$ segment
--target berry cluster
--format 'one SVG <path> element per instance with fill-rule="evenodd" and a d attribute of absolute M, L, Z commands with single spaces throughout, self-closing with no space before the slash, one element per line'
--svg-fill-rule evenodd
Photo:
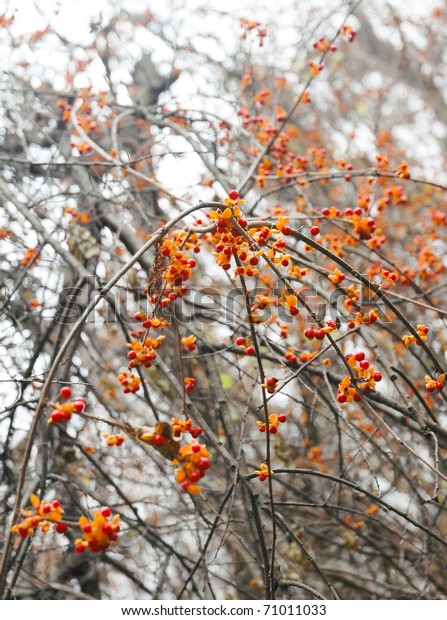
<path fill-rule="evenodd" d="M 11 531 L 18 534 L 22 539 L 34 535 L 36 527 L 43 532 L 48 532 L 52 523 L 55 527 L 55 532 L 63 534 L 68 530 L 68 526 L 62 522 L 62 516 L 64 512 L 59 501 L 48 502 L 40 501 L 36 494 L 31 494 L 30 499 L 33 510 L 22 509 L 21 514 L 24 519 L 21 523 L 16 524 L 12 526 Z"/>
<path fill-rule="evenodd" d="M 313 48 L 318 51 L 322 53 L 328 52 L 329 51 L 334 52 L 338 49 L 335 45 L 331 45 L 328 40 L 324 37 L 320 37 L 317 41 L 313 43 Z"/>
<path fill-rule="evenodd" d="M 30 266 L 32 262 L 34 266 L 41 257 L 41 250 L 37 247 L 35 248 L 28 248 L 25 253 L 24 257 L 21 259 L 20 264 L 21 266 L 26 268 Z"/>
<path fill-rule="evenodd" d="M 249 339 L 242 337 L 238 337 L 235 342 L 235 344 L 244 350 L 245 354 L 249 356 L 253 356 L 255 354 L 255 350 L 251 343 Z"/>
<path fill-rule="evenodd" d="M 186 377 L 183 379 L 185 386 L 185 391 L 190 392 L 194 390 L 196 385 L 196 379 L 191 377 Z"/>
<path fill-rule="evenodd" d="M 350 377 L 346 377 L 340 382 L 338 392 L 337 399 L 339 403 L 343 403 L 355 401 L 361 401 L 361 396 L 358 391 L 359 388 L 367 394 L 374 390 L 376 384 L 382 380 L 382 375 L 379 371 L 375 371 L 374 368 L 366 358 L 366 355 L 362 350 L 354 354 L 347 354 L 346 359 L 348 364 L 357 375 L 357 380 L 356 387 L 352 387 Z"/>
<path fill-rule="evenodd" d="M 268 476 L 272 476 L 274 473 L 274 471 L 269 469 L 266 463 L 262 463 L 260 467 L 260 470 L 255 470 L 253 473 L 258 476 L 261 482 L 266 480 Z"/>
<path fill-rule="evenodd" d="M 87 548 L 94 553 L 105 551 L 109 549 L 111 543 L 118 540 L 118 533 L 120 530 L 119 519 L 119 515 L 115 515 L 111 520 L 112 512 L 109 507 L 105 507 L 100 510 L 94 511 L 93 519 L 90 521 L 87 517 L 83 516 L 79 519 L 79 525 L 82 531 L 83 537 L 75 540 L 75 552 L 80 553 L 84 553 Z"/>
<path fill-rule="evenodd" d="M 180 448 L 178 455 L 173 461 L 177 468 L 176 480 L 181 486 L 182 490 L 193 495 L 201 493 L 201 489 L 197 482 L 205 476 L 206 472 L 211 467 L 210 454 L 205 445 L 192 440 L 192 442 Z"/>
<path fill-rule="evenodd" d="M 271 414 L 268 418 L 269 433 L 274 434 L 278 433 L 278 428 L 280 424 L 285 423 L 288 417 L 284 414 L 276 415 L 278 414 Z M 267 425 L 263 422 L 257 421 L 258 427 L 259 432 L 265 432 Z"/>
<path fill-rule="evenodd" d="M 125 436 L 122 434 L 113 434 L 111 435 L 107 433 L 103 433 L 101 436 L 107 440 L 106 442 L 108 446 L 121 446 L 125 440 Z"/>
<path fill-rule="evenodd" d="M 86 406 L 85 398 L 80 397 L 76 397 L 73 402 L 67 402 L 62 404 L 58 402 L 56 402 L 48 420 L 48 423 L 53 423 L 68 422 L 71 418 L 73 413 L 80 413 L 84 411 Z M 72 394 L 71 387 L 65 386 L 60 389 L 60 396 L 65 399 L 70 398 Z"/>
<path fill-rule="evenodd" d="M 262 384 L 262 387 L 266 389 L 266 390 L 269 394 L 273 394 L 275 391 L 278 385 L 278 381 L 279 380 L 274 377 L 267 377 L 264 384 Z"/>
<path fill-rule="evenodd" d="M 134 393 L 140 390 L 141 384 L 141 379 L 131 372 L 124 371 L 118 375 L 118 379 L 120 383 L 123 387 L 123 393 Z"/>
<path fill-rule="evenodd" d="M 426 390 L 429 392 L 435 392 L 433 391 L 438 390 L 440 391 L 444 389 L 445 374 L 440 374 L 437 379 L 432 379 L 429 375 L 425 375 Z"/>
<path fill-rule="evenodd" d="M 307 339 L 311 340 L 315 338 L 318 340 L 323 340 L 325 336 L 325 332 L 321 329 L 306 328 L 304 331 L 304 335 Z"/>
<path fill-rule="evenodd" d="M 204 430 L 200 427 L 194 427 L 191 419 L 182 420 L 178 418 L 172 418 L 172 426 L 174 433 L 174 437 L 180 437 L 184 433 L 190 433 L 193 438 L 197 438 Z"/>
<path fill-rule="evenodd" d="M 197 339 L 195 335 L 189 335 L 191 336 L 183 337 L 181 340 L 182 344 L 186 347 L 187 350 L 191 352 L 195 350 L 197 348 L 196 347 L 195 343 Z"/>
<path fill-rule="evenodd" d="M 332 283 L 336 285 L 342 282 L 347 277 L 337 268 L 335 268 L 333 274 L 328 275 L 328 277 L 331 281 Z"/>
<path fill-rule="evenodd" d="M 417 329 L 417 333 L 421 341 L 425 342 L 427 339 L 427 335 L 430 329 L 424 324 L 418 324 L 416 328 Z M 402 335 L 402 340 L 407 348 L 411 346 L 411 344 L 415 343 L 421 347 L 421 342 L 413 335 Z"/>
<path fill-rule="evenodd" d="M 131 349 L 127 356 L 129 360 L 129 369 L 130 369 L 136 366 L 143 366 L 148 369 L 152 366 L 152 362 L 156 359 L 157 355 L 155 350 L 159 348 L 162 342 L 167 336 L 161 335 L 155 338 L 146 337 L 142 342 L 138 339 L 127 344 Z"/>

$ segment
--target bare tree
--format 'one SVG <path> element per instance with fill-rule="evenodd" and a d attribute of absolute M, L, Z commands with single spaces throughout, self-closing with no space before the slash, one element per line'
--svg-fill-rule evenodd
<path fill-rule="evenodd" d="M 3 58 L 8 58 L 1 84 L 0 219 L 1 393 L 0 432 L 1 554 L 0 589 L 3 598 L 300 599 L 445 599 L 447 592 L 445 552 L 447 430 L 445 384 L 445 157 L 445 10 L 424 8 L 412 18 L 382 0 L 375 4 L 340 2 L 328 9 L 313 0 L 277 12 L 262 1 L 253 16 L 206 7 L 132 14 L 126 5 L 92 17 L 85 32 L 68 36 L 42 5 L 35 16 L 46 24 L 34 30 L 8 11 L 0 18 Z"/>

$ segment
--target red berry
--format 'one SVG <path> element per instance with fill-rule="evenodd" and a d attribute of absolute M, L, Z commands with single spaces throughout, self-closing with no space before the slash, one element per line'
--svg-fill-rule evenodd
<path fill-rule="evenodd" d="M 194 390 L 195 388 L 194 384 L 190 383 L 189 383 L 185 385 L 185 390 L 189 392 Z"/>
<path fill-rule="evenodd" d="M 444 388 L 444 384 L 443 383 L 438 381 L 437 383 L 436 381 L 436 389 L 441 390 L 445 389 Z"/>
<path fill-rule="evenodd" d="M 348 323 L 348 327 L 349 329 L 353 329 L 355 327 L 355 323 L 353 321 L 349 321 Z"/>
<path fill-rule="evenodd" d="M 291 306 L 289 309 L 290 315 L 295 316 L 299 314 L 299 309 L 295 306 Z"/>
<path fill-rule="evenodd" d="M 315 336 L 315 330 L 312 328 L 306 328 L 304 332 L 304 336 L 309 339 L 313 339 Z"/>
<path fill-rule="evenodd" d="M 282 232 L 283 235 L 289 236 L 292 232 L 292 230 L 290 226 L 284 226 L 281 232 Z"/>
<path fill-rule="evenodd" d="M 108 534 L 112 532 L 112 524 L 108 522 L 103 525 L 102 528 L 103 533 Z"/>
<path fill-rule="evenodd" d="M 72 393 L 70 387 L 66 386 L 65 386 L 60 389 L 60 396 L 63 398 L 68 398 L 70 397 Z"/>
<path fill-rule="evenodd" d="M 281 424 L 282 423 L 286 422 L 287 418 L 288 417 L 284 414 L 280 414 L 279 416 L 278 414 L 278 420 Z"/>
<path fill-rule="evenodd" d="M 238 337 L 235 342 L 237 344 L 235 345 L 241 346 L 245 344 L 245 338 L 241 337 Z"/>
<path fill-rule="evenodd" d="M 342 393 L 339 393 L 337 397 L 337 401 L 340 403 L 345 403 L 347 401 L 347 397 L 346 394 Z"/>
<path fill-rule="evenodd" d="M 203 429 L 200 427 L 194 427 L 196 428 L 191 428 L 189 432 L 193 438 L 197 438 L 201 433 L 202 435 Z M 194 450 L 194 447 L 193 448 Z"/>
<path fill-rule="evenodd" d="M 269 428 L 269 432 L 272 434 L 276 434 L 278 431 L 277 427 L 276 426 L 272 426 Z"/>
<path fill-rule="evenodd" d="M 112 512 L 110 508 L 111 507 L 103 507 L 100 512 L 101 515 L 105 518 L 107 518 L 111 516 Z"/>
<path fill-rule="evenodd" d="M 82 529 L 84 533 L 86 533 L 87 534 L 92 532 L 92 528 L 91 524 L 85 524 Z"/>
<path fill-rule="evenodd" d="M 369 366 L 369 362 L 365 360 L 363 361 L 361 361 L 360 364 L 359 364 L 361 368 L 365 370 L 368 369 Z"/>
<path fill-rule="evenodd" d="M 193 443 L 191 447 L 193 452 L 200 452 L 201 448 L 200 444 L 196 443 Z"/>
<path fill-rule="evenodd" d="M 58 533 L 63 534 L 67 532 L 68 528 L 68 527 L 66 524 L 62 523 L 58 523 L 55 527 L 55 531 Z"/>
<path fill-rule="evenodd" d="M 53 508 L 56 509 L 60 507 L 60 501 L 58 500 L 54 500 L 52 503 Z"/>
<path fill-rule="evenodd" d="M 317 225 L 310 227 L 310 231 L 311 235 L 315 236 L 319 234 L 320 233 L 320 229 L 319 226 L 315 226 Z"/>
<path fill-rule="evenodd" d="M 197 465 L 197 466 L 200 470 L 204 470 L 208 469 L 211 465 L 211 463 L 209 459 L 205 457 L 201 457 L 198 462 Z"/>
<path fill-rule="evenodd" d="M 194 268 L 197 264 L 196 260 L 192 259 L 191 258 L 188 262 L 189 267 Z"/>
<path fill-rule="evenodd" d="M 427 386 L 426 385 L 426 389 L 428 392 L 432 392 L 435 391 L 436 387 L 431 385 Z"/>
<path fill-rule="evenodd" d="M 264 431 L 265 433 L 266 427 L 263 423 L 263 425 L 260 425 L 258 428 L 259 432 L 263 433 Z"/>
<path fill-rule="evenodd" d="M 325 208 L 323 209 L 322 210 L 322 215 L 326 216 L 330 214 L 330 210 L 329 208 Z"/>
<path fill-rule="evenodd" d="M 257 256 L 253 256 L 249 261 L 250 265 L 254 266 L 258 264 L 259 260 Z"/>
<path fill-rule="evenodd" d="M 162 247 L 160 251 L 163 256 L 169 256 L 170 254 L 170 249 L 168 247 L 164 246 L 165 247 Z"/>
<path fill-rule="evenodd" d="M 200 478 L 201 477 L 199 472 L 195 471 L 193 471 L 189 476 L 189 480 L 192 484 L 193 483 L 197 482 Z"/>
<path fill-rule="evenodd" d="M 345 175 L 344 180 L 345 178 L 346 183 L 347 182 L 351 181 L 351 177 L 352 179 L 351 175 Z"/>
<path fill-rule="evenodd" d="M 79 413 L 83 411 L 85 411 L 84 410 L 86 406 L 85 400 L 82 398 L 78 398 L 73 402 L 75 412 Z"/>
<path fill-rule="evenodd" d="M 58 423 L 66 420 L 66 416 L 63 412 L 58 410 L 54 410 L 51 414 L 50 416 L 51 422 L 56 423 Z"/>
<path fill-rule="evenodd" d="M 325 332 L 321 329 L 315 331 L 315 338 L 319 340 L 323 340 L 325 336 Z"/>
<path fill-rule="evenodd" d="M 373 376 L 375 382 L 380 382 L 382 379 L 382 374 L 379 372 L 375 372 Z"/>
<path fill-rule="evenodd" d="M 360 402 L 362 399 L 359 393 L 356 392 L 354 395 L 354 399 L 356 402 Z"/>
<path fill-rule="evenodd" d="M 266 384 L 270 387 L 276 387 L 278 380 L 277 379 L 273 377 L 270 377 L 266 379 Z"/>
<path fill-rule="evenodd" d="M 74 547 L 75 552 L 80 554 L 84 553 L 84 552 L 86 549 L 87 548 L 82 545 L 79 544 Z"/>
<path fill-rule="evenodd" d="M 154 444 L 159 446 L 164 445 L 165 441 L 165 438 L 160 434 L 156 434 L 153 439 L 153 442 Z"/>
<path fill-rule="evenodd" d="M 233 189 L 228 192 L 228 195 L 231 200 L 238 200 L 239 196 L 239 192 L 237 190 Z"/>
<path fill-rule="evenodd" d="M 363 352 L 359 352 L 355 354 L 355 357 L 356 361 L 360 362 L 364 360 L 365 358 L 365 353 Z"/>
<path fill-rule="evenodd" d="M 261 481 L 265 481 L 267 477 L 267 475 L 265 474 L 260 474 L 259 476 L 259 480 Z"/>
<path fill-rule="evenodd" d="M 251 356 L 255 354 L 255 350 L 253 346 L 248 346 L 245 351 L 246 355 L 247 355 Z"/>

